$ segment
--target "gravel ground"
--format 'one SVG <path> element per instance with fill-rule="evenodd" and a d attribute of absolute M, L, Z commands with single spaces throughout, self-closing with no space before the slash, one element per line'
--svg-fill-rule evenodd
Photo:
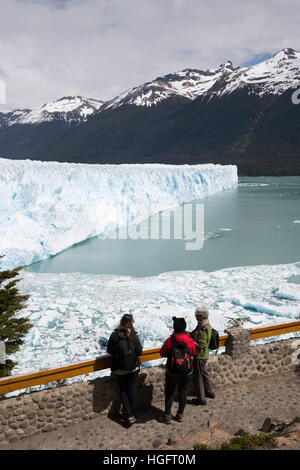
<path fill-rule="evenodd" d="M 73 425 L 63 431 L 53 431 L 20 440 L 0 448 L 12 450 L 20 449 L 33 450 L 122 450 L 126 449 L 135 450 L 152 450 L 166 444 L 169 439 L 192 432 L 198 431 L 200 427 L 207 424 L 208 420 L 212 420 L 218 423 L 218 428 L 233 434 L 240 429 L 256 433 L 261 427 L 266 417 L 287 421 L 293 420 L 296 416 L 300 416 L 300 373 L 291 372 L 283 374 L 254 379 L 245 384 L 220 388 L 216 389 L 216 399 L 207 399 L 207 406 L 196 406 L 191 404 L 192 397 L 188 397 L 184 422 L 179 423 L 173 419 L 171 424 L 167 425 L 159 421 L 163 413 L 164 404 L 162 402 L 154 403 L 152 407 L 145 411 L 138 413 L 138 422 L 129 429 L 121 424 L 117 418 L 102 415 L 92 420 Z M 178 405 L 174 402 L 172 412 L 175 417 Z M 300 445 L 295 445 L 296 449 L 300 449 Z"/>

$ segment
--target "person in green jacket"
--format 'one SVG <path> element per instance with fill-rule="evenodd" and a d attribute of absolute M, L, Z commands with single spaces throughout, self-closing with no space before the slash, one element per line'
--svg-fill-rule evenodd
<path fill-rule="evenodd" d="M 208 309 L 205 307 L 197 307 L 195 311 L 195 315 L 198 325 L 191 335 L 195 342 L 196 350 L 193 361 L 193 377 L 195 394 L 197 398 L 192 400 L 192 403 L 196 405 L 206 405 L 206 397 L 215 398 L 215 394 L 213 388 L 206 366 L 206 363 L 209 356 L 209 346 L 212 330 L 208 320 Z"/>

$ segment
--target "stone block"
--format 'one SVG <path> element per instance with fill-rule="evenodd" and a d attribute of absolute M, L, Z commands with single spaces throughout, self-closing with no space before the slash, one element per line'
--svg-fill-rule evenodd
<path fill-rule="evenodd" d="M 18 422 L 23 421 L 25 418 L 26 420 L 26 415 L 24 414 L 22 414 L 18 416 L 17 415 L 16 419 Z"/>
<path fill-rule="evenodd" d="M 2 411 L 1 409 L 1 417 L 5 418 L 6 419 L 10 419 L 8 418 L 12 415 L 11 414 L 7 409 L 3 409 Z"/>
<path fill-rule="evenodd" d="M 20 428 L 23 429 L 29 428 L 28 427 L 28 421 L 22 421 L 21 425 L 20 423 Z"/>
<path fill-rule="evenodd" d="M 56 428 L 55 427 L 52 423 L 48 423 L 47 425 L 42 428 L 42 432 L 47 432 L 52 431 Z"/>
<path fill-rule="evenodd" d="M 42 415 L 38 417 L 38 421 L 41 422 L 45 422 L 46 420 L 46 416 L 44 415 Z"/>
<path fill-rule="evenodd" d="M 10 410 L 13 410 L 15 407 L 14 403 L 10 402 L 6 403 L 6 408 Z"/>

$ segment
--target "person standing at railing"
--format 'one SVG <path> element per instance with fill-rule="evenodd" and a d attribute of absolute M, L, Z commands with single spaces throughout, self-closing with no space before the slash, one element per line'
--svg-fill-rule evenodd
<path fill-rule="evenodd" d="M 165 389 L 165 411 L 164 420 L 166 424 L 170 424 L 172 419 L 171 414 L 171 410 L 173 402 L 173 396 L 178 385 L 179 403 L 176 419 L 181 422 L 183 419 L 183 415 L 186 403 L 187 389 L 190 377 L 191 378 L 193 369 L 192 364 L 192 358 L 195 352 L 195 344 L 192 338 L 186 333 L 186 322 L 184 318 L 179 318 L 173 317 L 173 326 L 174 332 L 164 343 L 160 351 L 160 356 L 168 358 L 166 366 Z"/>
<path fill-rule="evenodd" d="M 127 422 L 130 426 L 136 422 L 136 417 L 134 417 L 136 397 L 136 389 L 138 374 L 140 370 L 140 362 L 139 357 L 142 353 L 142 346 L 133 325 L 134 321 L 133 316 L 129 314 L 125 314 L 121 319 L 120 324 L 110 336 L 107 346 L 107 351 L 112 357 L 112 365 L 111 367 L 112 373 L 117 379 L 120 390 L 120 396 L 126 415 Z"/>
<path fill-rule="evenodd" d="M 206 397 L 211 398 L 215 398 L 215 394 L 213 388 L 206 366 L 209 355 L 209 346 L 212 333 L 212 329 L 209 323 L 208 318 L 209 313 L 207 308 L 203 306 L 204 307 L 197 307 L 195 311 L 195 316 L 198 323 L 197 328 L 190 334 L 195 341 L 196 351 L 193 362 L 193 377 L 195 394 L 197 398 L 192 400 L 193 405 L 206 405 Z"/>

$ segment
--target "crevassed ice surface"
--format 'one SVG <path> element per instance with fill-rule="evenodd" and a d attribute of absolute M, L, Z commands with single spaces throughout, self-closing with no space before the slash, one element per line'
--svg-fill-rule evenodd
<path fill-rule="evenodd" d="M 237 167 L 233 165 L 224 166 L 211 164 L 199 165 L 174 165 L 152 164 L 95 165 L 4 159 L 0 158 L 0 253 L 5 255 L 1 264 L 2 269 L 28 265 L 56 254 L 74 244 L 118 227 L 138 223 L 157 212 L 177 206 L 185 202 L 202 198 L 237 185 Z"/>
<path fill-rule="evenodd" d="M 136 328 L 142 341 L 144 349 L 159 347 L 172 331 L 172 316 L 184 317 L 187 322 L 187 330 L 195 328 L 194 310 L 197 305 L 205 304 L 209 308 L 211 324 L 222 334 L 230 318 L 249 317 L 243 327 L 252 328 L 291 321 L 300 317 L 300 285 L 290 282 L 291 277 L 300 275 L 300 263 L 280 265 L 268 265 L 228 268 L 212 272 L 196 271 L 180 271 L 163 273 L 156 276 L 138 278 L 125 276 L 73 273 L 48 274 L 21 272 L 22 279 L 18 284 L 20 291 L 25 294 L 30 294 L 27 308 L 20 313 L 31 320 L 34 326 L 27 335 L 24 344 L 19 352 L 10 357 L 18 362 L 13 375 L 94 358 L 106 353 L 106 341 L 124 313 L 134 314 Z M 106 374 L 110 372 L 106 371 L 97 374 Z"/>

